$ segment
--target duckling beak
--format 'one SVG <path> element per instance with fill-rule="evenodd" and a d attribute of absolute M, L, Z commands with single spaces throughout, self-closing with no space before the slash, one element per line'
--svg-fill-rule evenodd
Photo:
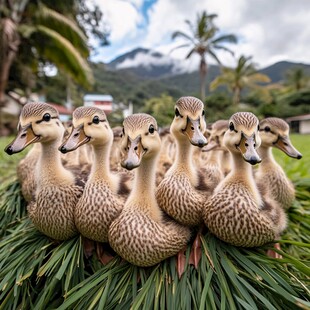
<path fill-rule="evenodd" d="M 65 154 L 66 153 L 72 151 L 76 149 L 80 146 L 90 141 L 90 137 L 86 136 L 85 132 L 84 131 L 84 124 L 81 124 L 81 125 L 75 128 L 73 127 L 70 135 L 66 141 L 58 148 L 59 150 L 60 151 Z"/>
<path fill-rule="evenodd" d="M 189 139 L 191 144 L 195 146 L 202 147 L 204 147 L 208 142 L 206 137 L 205 137 L 200 129 L 200 118 L 199 118 L 196 120 L 192 120 L 191 118 L 187 117 L 187 121 L 186 128 L 184 129 L 182 129 L 182 131 Z"/>
<path fill-rule="evenodd" d="M 261 162 L 261 159 L 256 151 L 256 150 L 255 132 L 250 136 L 248 136 L 242 132 L 241 133 L 241 139 L 238 145 L 236 145 L 237 149 L 241 152 L 242 155 L 244 160 L 248 162 L 252 165 L 254 165 Z"/>
<path fill-rule="evenodd" d="M 302 154 L 293 146 L 288 136 L 278 136 L 278 140 L 274 143 L 274 146 L 281 150 L 289 156 L 293 158 L 301 159 L 302 158 Z"/>
<path fill-rule="evenodd" d="M 127 151 L 122 162 L 121 163 L 122 167 L 128 169 L 126 170 L 131 170 L 138 167 L 140 165 L 141 161 L 142 158 L 146 151 L 143 147 L 141 141 L 141 135 L 140 135 L 134 139 L 132 139 L 128 137 L 126 149 Z"/>
<path fill-rule="evenodd" d="M 32 128 L 32 124 L 30 123 L 23 127 L 19 127 L 19 131 L 16 138 L 6 147 L 4 151 L 8 154 L 11 155 L 20 152 L 25 149 L 28 145 L 36 142 L 40 140 L 40 136 L 35 135 Z"/>

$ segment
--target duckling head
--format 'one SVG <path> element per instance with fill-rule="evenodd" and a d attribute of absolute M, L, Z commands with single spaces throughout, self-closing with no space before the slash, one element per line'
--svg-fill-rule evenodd
<path fill-rule="evenodd" d="M 152 116 L 142 113 L 131 115 L 125 118 L 123 122 L 123 128 L 121 142 L 122 161 L 121 166 L 129 170 L 139 167 L 142 161 L 155 158 L 159 154 L 161 146 L 161 142 L 158 131 L 158 126 L 156 120 Z"/>
<path fill-rule="evenodd" d="M 253 165 L 262 162 L 257 152 L 257 148 L 261 145 L 261 139 L 259 135 L 259 121 L 256 116 L 252 113 L 248 112 L 237 112 L 230 117 L 229 123 L 229 127 L 226 131 L 224 135 L 223 144 L 233 153 L 241 153 L 244 160 L 248 162 Z"/>
<path fill-rule="evenodd" d="M 206 127 L 205 115 L 203 102 L 197 98 L 188 96 L 186 97 L 182 97 L 177 100 L 175 107 L 175 116 L 170 128 L 171 132 L 177 140 L 182 141 L 190 141 L 191 144 L 195 146 L 202 147 L 206 145 L 208 141 L 204 134 Z"/>
<path fill-rule="evenodd" d="M 44 143 L 56 140 L 62 138 L 65 130 L 64 127 L 59 119 L 59 115 L 57 110 L 49 104 L 43 103 L 27 103 L 23 108 L 20 115 L 18 126 L 18 132 L 16 138 L 5 148 L 5 152 L 11 155 L 19 152 L 26 148 L 30 144 L 38 142 Z"/>
<path fill-rule="evenodd" d="M 228 120 L 219 120 L 215 122 L 212 125 L 209 136 L 209 141 L 208 145 L 203 148 L 202 151 L 207 152 L 215 149 L 220 150 L 218 149 L 223 149 L 223 141 L 224 135 L 228 127 Z"/>
<path fill-rule="evenodd" d="M 289 156 L 293 158 L 301 159 L 302 155 L 293 145 L 290 140 L 289 135 L 289 126 L 283 119 L 271 117 L 261 120 L 260 125 L 260 134 L 262 141 L 262 146 L 267 147 L 275 147 L 279 149 Z"/>
<path fill-rule="evenodd" d="M 74 150 L 86 143 L 89 143 L 95 146 L 102 146 L 110 144 L 113 142 L 113 132 L 109 124 L 104 111 L 98 108 L 94 107 L 79 107 L 73 112 L 72 129 L 71 133 L 67 140 L 58 148 L 62 153 L 66 153 Z"/>

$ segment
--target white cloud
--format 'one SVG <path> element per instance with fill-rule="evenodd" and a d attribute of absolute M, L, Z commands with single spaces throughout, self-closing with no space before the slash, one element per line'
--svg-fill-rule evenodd
<path fill-rule="evenodd" d="M 110 37 L 111 44 L 115 44 L 119 41 L 125 39 L 123 38 L 132 39 L 136 37 L 137 31 L 138 26 L 143 22 L 143 16 L 139 12 L 139 8 L 142 4 L 142 0 L 133 0 L 129 2 L 120 0 L 104 0 L 106 1 L 95 0 L 104 14 L 105 21 L 110 25 L 111 34 Z"/>
<path fill-rule="evenodd" d="M 122 69 L 135 67 L 142 66 L 146 68 L 147 70 L 152 68 L 152 66 L 171 66 L 172 73 L 178 74 L 186 72 L 191 72 L 197 70 L 197 66 L 192 65 L 193 60 L 180 61 L 179 59 L 173 58 L 168 55 L 162 55 L 160 58 L 155 51 L 151 51 L 147 53 L 143 52 L 137 53 L 134 57 L 130 59 L 128 58 L 124 60 L 124 61 L 117 65 L 117 69 Z"/>
<path fill-rule="evenodd" d="M 182 43 L 182 40 L 171 42 L 171 35 L 175 30 L 187 31 L 189 26 L 183 21 L 187 19 L 194 22 L 198 13 L 205 9 L 209 13 L 215 13 L 219 16 L 215 21 L 222 34 L 235 33 L 239 38 L 239 44 L 228 46 L 235 51 L 236 56 L 243 54 L 247 56 L 253 55 L 253 60 L 263 67 L 282 60 L 310 63 L 309 53 L 310 47 L 310 26 L 309 22 L 310 0 L 304 0 L 293 1 L 289 0 L 233 0 L 202 0 L 198 1 L 184 0 L 157 0 L 148 11 L 147 19 L 142 13 L 143 0 L 131 0 L 127 1 L 111 0 L 102 1 L 97 0 L 108 17 L 112 27 L 111 38 L 111 45 L 102 54 L 106 56 L 102 61 L 110 60 L 123 52 L 139 46 L 150 48 L 169 54 L 172 48 Z M 235 63 L 233 58 L 227 53 L 220 51 L 218 55 L 224 64 L 231 65 Z M 185 48 L 174 51 L 171 55 L 179 59 L 184 59 L 189 50 Z M 211 59 L 207 59 L 211 63 L 215 63 Z"/>

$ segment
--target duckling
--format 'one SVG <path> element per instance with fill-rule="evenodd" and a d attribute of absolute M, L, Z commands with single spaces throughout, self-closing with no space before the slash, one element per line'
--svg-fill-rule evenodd
<path fill-rule="evenodd" d="M 59 148 L 61 152 L 66 153 L 84 145 L 87 143 L 91 145 L 93 149 L 94 159 L 91 171 L 84 189 L 83 194 L 76 205 L 74 217 L 76 226 L 80 233 L 89 239 L 100 242 L 108 242 L 108 230 L 111 223 L 121 212 L 124 203 L 118 194 L 123 192 L 124 190 L 120 175 L 112 174 L 110 171 L 109 157 L 111 148 L 113 141 L 113 132 L 110 126 L 103 110 L 95 107 L 79 107 L 73 113 L 73 128 L 69 137 Z"/>
<path fill-rule="evenodd" d="M 155 196 L 155 172 L 161 144 L 156 120 L 151 115 L 140 113 L 126 117 L 123 123 L 123 136 L 121 142 L 121 147 L 124 158 L 122 162 L 123 167 L 130 170 L 136 168 L 133 188 L 127 200 L 121 213 L 110 226 L 109 233 L 109 241 L 111 246 L 118 254 L 131 263 L 136 265 L 145 267 L 154 265 L 165 259 L 178 253 L 187 243 L 190 237 L 190 229 L 171 220 L 165 219 L 162 211 L 158 205 Z"/>
<path fill-rule="evenodd" d="M 284 209 L 288 209 L 292 204 L 295 198 L 295 190 L 293 185 L 286 175 L 282 168 L 275 160 L 272 153 L 272 147 L 276 147 L 292 158 L 301 159 L 302 155 L 294 148 L 289 138 L 289 125 L 282 119 L 273 117 L 264 119 L 260 122 L 260 134 L 262 142 L 258 152 L 262 159 L 262 163 L 260 165 L 255 177 L 258 186 L 265 191 L 267 190 L 271 195 Z"/>
<path fill-rule="evenodd" d="M 28 210 L 29 216 L 37 229 L 52 239 L 61 240 L 69 239 L 78 233 L 74 223 L 74 210 L 83 190 L 82 186 L 76 184 L 77 181 L 73 173 L 63 167 L 58 147 L 62 140 L 64 133 L 64 128 L 59 119 L 59 115 L 56 109 L 45 103 L 28 103 L 22 109 L 19 121 L 19 132 L 17 137 L 6 149 L 7 153 L 12 154 L 20 151 L 32 143 L 41 143 L 41 152 L 38 161 L 35 173 L 35 177 L 37 186 L 36 191 L 35 200 L 28 205 Z"/>
<path fill-rule="evenodd" d="M 203 210 L 203 218 L 205 223 L 211 232 L 224 241 L 237 246 L 250 247 L 259 246 L 272 241 L 279 237 L 281 233 L 286 227 L 286 218 L 285 214 L 279 205 L 268 197 L 262 197 L 256 185 L 252 172 L 251 165 L 262 162 L 256 150 L 261 143 L 258 128 L 259 122 L 255 115 L 249 112 L 237 112 L 229 119 L 229 128 L 225 133 L 223 141 L 224 145 L 231 152 L 233 164 L 232 170 L 227 176 L 216 188 L 214 193 L 206 203 Z"/>
<path fill-rule="evenodd" d="M 21 191 L 24 198 L 28 203 L 35 199 L 35 194 L 37 185 L 36 184 L 35 175 L 36 165 L 41 152 L 41 145 L 38 143 L 33 145 L 31 149 L 24 158 L 19 161 L 17 168 L 17 177 L 21 185 Z"/>
<path fill-rule="evenodd" d="M 171 134 L 170 133 L 170 129 L 171 128 L 167 127 L 160 130 L 159 134 L 162 142 L 162 145 L 160 153 L 157 167 L 156 172 L 156 185 L 158 186 L 173 163 L 173 158 L 169 157 L 171 156 L 171 144 L 174 144 L 174 140 Z"/>
<path fill-rule="evenodd" d="M 201 100 L 194 97 L 182 97 L 176 102 L 175 109 L 175 117 L 170 128 L 171 132 L 175 139 L 177 148 L 176 160 L 166 174 L 164 178 L 159 185 L 156 192 L 156 196 L 159 206 L 170 216 L 183 225 L 193 226 L 198 225 L 202 222 L 201 210 L 206 198 L 206 189 L 203 174 L 198 171 L 194 165 L 192 157 L 194 146 L 202 147 L 207 144 L 207 140 L 203 134 L 206 128 L 206 124 L 204 116 L 204 106 Z"/>
<path fill-rule="evenodd" d="M 223 138 L 226 131 L 228 127 L 228 121 L 224 120 L 219 120 L 212 124 L 210 133 L 208 145 L 203 148 L 201 152 L 208 152 L 209 156 L 205 159 L 204 163 L 204 167 L 203 169 L 205 173 L 206 177 L 208 181 L 208 186 L 213 193 L 215 188 L 220 182 L 224 177 L 224 172 L 222 167 L 224 159 L 223 158 L 223 154 L 226 150 L 222 145 Z"/>

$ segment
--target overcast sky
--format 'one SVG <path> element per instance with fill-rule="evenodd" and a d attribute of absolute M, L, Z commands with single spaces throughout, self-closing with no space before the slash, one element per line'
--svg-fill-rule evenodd
<path fill-rule="evenodd" d="M 104 18 L 111 30 L 110 41 L 110 46 L 96 49 L 92 56 L 93 61 L 107 62 L 124 53 L 138 47 L 150 48 L 168 55 L 173 47 L 183 44 L 181 40 L 171 41 L 171 34 L 177 30 L 188 32 L 188 25 L 183 21 L 187 19 L 194 22 L 198 12 L 205 10 L 209 13 L 216 13 L 219 17 L 214 21 L 223 34 L 234 33 L 240 41 L 237 45 L 230 45 L 236 56 L 244 55 L 248 56 L 252 55 L 254 60 L 261 68 L 282 60 L 287 60 L 295 62 L 301 62 L 310 64 L 310 0 L 194 0 L 95 0 L 104 13 Z M 233 57 L 224 52 L 218 54 L 221 61 L 226 65 L 232 65 L 236 62 Z M 183 60 L 188 50 L 188 48 L 174 50 L 170 56 Z M 210 58 L 208 63 L 212 63 Z"/>

